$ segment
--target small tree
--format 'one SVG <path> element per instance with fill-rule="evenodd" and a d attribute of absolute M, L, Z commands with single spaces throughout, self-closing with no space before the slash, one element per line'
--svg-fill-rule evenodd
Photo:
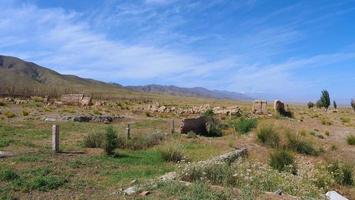
<path fill-rule="evenodd" d="M 330 101 L 329 92 L 327 90 L 323 90 L 321 93 L 320 101 L 323 108 L 324 107 L 327 111 L 330 105 Z"/>
<path fill-rule="evenodd" d="M 334 109 L 337 109 L 337 105 L 336 101 L 333 101 L 333 105 Z"/>
<path fill-rule="evenodd" d="M 308 101 L 307 106 L 309 109 L 314 107 L 314 103 L 313 102 L 309 102 Z"/>
<path fill-rule="evenodd" d="M 106 129 L 105 138 L 105 142 L 104 149 L 107 155 L 111 155 L 115 152 L 114 151 L 118 144 L 118 139 L 116 131 L 114 130 L 112 126 L 110 126 Z"/>
<path fill-rule="evenodd" d="M 352 99 L 351 101 L 351 105 L 354 111 L 355 111 L 355 99 Z"/>

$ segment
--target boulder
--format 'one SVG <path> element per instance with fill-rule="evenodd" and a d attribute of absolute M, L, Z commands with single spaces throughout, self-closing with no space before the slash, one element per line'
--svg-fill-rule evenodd
<path fill-rule="evenodd" d="M 328 191 L 326 194 L 326 199 L 329 200 L 349 200 L 335 191 Z"/>
<path fill-rule="evenodd" d="M 197 134 L 206 134 L 208 133 L 207 122 L 207 118 L 205 117 L 200 117 L 198 118 L 191 118 L 185 119 L 182 121 L 181 128 L 181 133 L 185 133 L 185 134 L 191 131 Z"/>
<path fill-rule="evenodd" d="M 253 103 L 252 109 L 252 113 L 257 114 L 268 114 L 267 109 L 267 101 L 263 100 L 255 100 Z"/>
<path fill-rule="evenodd" d="M 285 105 L 282 101 L 278 100 L 275 100 L 274 103 L 274 111 L 278 112 L 279 113 L 284 113 L 285 111 Z"/>

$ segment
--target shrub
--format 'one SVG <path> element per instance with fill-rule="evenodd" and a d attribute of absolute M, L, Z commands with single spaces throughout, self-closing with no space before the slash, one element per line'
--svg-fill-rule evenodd
<path fill-rule="evenodd" d="M 0 180 L 5 181 L 9 181 L 17 179 L 19 177 L 16 172 L 12 171 L 14 170 L 7 169 L 3 169 L 5 170 L 0 171 Z"/>
<path fill-rule="evenodd" d="M 309 102 L 308 101 L 307 106 L 309 109 L 314 107 L 314 103 L 313 102 Z"/>
<path fill-rule="evenodd" d="M 213 110 L 211 109 L 209 109 L 205 111 L 202 115 L 202 116 L 210 118 L 210 117 L 214 117 L 215 114 Z"/>
<path fill-rule="evenodd" d="M 346 139 L 348 144 L 351 145 L 355 145 L 355 136 L 354 135 L 350 135 L 346 137 L 348 138 Z"/>
<path fill-rule="evenodd" d="M 288 148 L 296 152 L 307 155 L 318 155 L 318 152 L 313 148 L 312 144 L 307 141 L 303 140 L 301 137 L 293 135 L 294 134 L 289 134 L 287 135 L 288 145 L 287 143 Z"/>
<path fill-rule="evenodd" d="M 164 160 L 170 162 L 178 162 L 184 160 L 184 156 L 181 150 L 176 144 L 165 149 L 160 149 L 159 151 L 163 159 Z"/>
<path fill-rule="evenodd" d="M 233 125 L 236 132 L 242 134 L 248 133 L 251 129 L 256 127 L 257 123 L 257 120 L 255 119 L 247 119 L 242 117 L 236 121 L 235 121 Z"/>
<path fill-rule="evenodd" d="M 321 121 L 322 125 L 332 125 L 332 123 L 329 119 L 325 118 L 322 118 Z"/>
<path fill-rule="evenodd" d="M 22 111 L 23 116 L 28 116 L 29 114 L 29 112 L 25 110 Z"/>
<path fill-rule="evenodd" d="M 274 148 L 279 146 L 280 138 L 279 139 L 279 134 L 275 132 L 275 131 L 272 126 L 261 126 L 257 131 L 257 137 L 258 141 L 259 141 L 264 144 L 271 147 L 275 147 Z"/>
<path fill-rule="evenodd" d="M 16 115 L 10 111 L 7 111 L 3 114 L 8 118 L 14 118 Z"/>
<path fill-rule="evenodd" d="M 107 155 L 112 155 L 114 152 L 115 148 L 116 148 L 118 143 L 118 139 L 116 131 L 114 130 L 112 126 L 109 126 L 106 130 L 105 136 L 105 140 L 104 149 Z"/>
<path fill-rule="evenodd" d="M 353 167 L 349 165 L 347 165 L 338 161 L 331 163 L 327 168 L 330 174 L 332 174 L 335 180 L 338 184 L 345 185 L 353 185 L 353 174 L 352 176 Z"/>
<path fill-rule="evenodd" d="M 325 135 L 328 136 L 330 136 L 330 132 L 329 131 L 325 131 Z"/>
<path fill-rule="evenodd" d="M 105 138 L 105 135 L 102 133 L 89 133 L 84 139 L 84 146 L 88 148 L 99 148 L 103 147 L 104 142 Z"/>
<path fill-rule="evenodd" d="M 270 154 L 270 156 L 269 165 L 274 169 L 278 170 L 279 172 L 283 171 L 287 171 L 291 172 L 295 174 L 296 173 L 296 169 L 294 161 L 294 158 L 292 154 L 284 150 L 278 150 Z"/>
<path fill-rule="evenodd" d="M 0 101 L 0 106 L 6 106 L 6 103 Z"/>
<path fill-rule="evenodd" d="M 355 99 L 352 99 L 351 102 L 351 106 L 355 112 Z"/>
<path fill-rule="evenodd" d="M 211 119 L 210 121 L 209 119 L 208 126 L 208 131 L 207 135 L 203 135 L 205 136 L 210 137 L 219 137 L 223 135 L 222 128 L 222 126 L 219 121 L 215 119 Z"/>
<path fill-rule="evenodd" d="M 340 119 L 342 122 L 343 123 L 348 123 L 352 120 L 350 118 L 346 117 L 340 117 Z"/>

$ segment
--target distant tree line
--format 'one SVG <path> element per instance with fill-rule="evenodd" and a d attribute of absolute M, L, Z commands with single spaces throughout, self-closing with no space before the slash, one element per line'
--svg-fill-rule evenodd
<path fill-rule="evenodd" d="M 309 108 L 313 108 L 315 105 L 318 108 L 325 108 L 325 110 L 328 110 L 329 106 L 330 108 L 331 102 L 329 92 L 327 90 L 323 90 L 321 93 L 320 99 L 315 103 L 311 102 L 311 101 L 307 103 L 307 107 Z M 354 110 L 355 112 L 355 99 L 351 99 L 351 106 Z M 337 104 L 335 100 L 333 100 L 333 105 L 334 109 L 337 109 Z"/>

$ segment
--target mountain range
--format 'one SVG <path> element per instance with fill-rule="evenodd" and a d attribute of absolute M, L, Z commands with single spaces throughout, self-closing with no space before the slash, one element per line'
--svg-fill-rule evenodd
<path fill-rule="evenodd" d="M 7 94 L 12 92 L 13 94 L 32 91 L 52 92 L 55 91 L 58 93 L 79 92 L 94 93 L 109 93 L 114 94 L 129 95 L 133 94 L 138 95 L 154 94 L 180 96 L 211 98 L 237 100 L 251 100 L 251 98 L 241 93 L 218 90 L 211 90 L 201 87 L 187 88 L 174 86 L 154 85 L 156 84 L 141 86 L 125 86 L 115 83 L 108 83 L 91 79 L 83 78 L 73 75 L 64 75 L 50 69 L 43 67 L 32 62 L 28 62 L 16 57 L 6 56 L 0 55 L 0 94 Z"/>

